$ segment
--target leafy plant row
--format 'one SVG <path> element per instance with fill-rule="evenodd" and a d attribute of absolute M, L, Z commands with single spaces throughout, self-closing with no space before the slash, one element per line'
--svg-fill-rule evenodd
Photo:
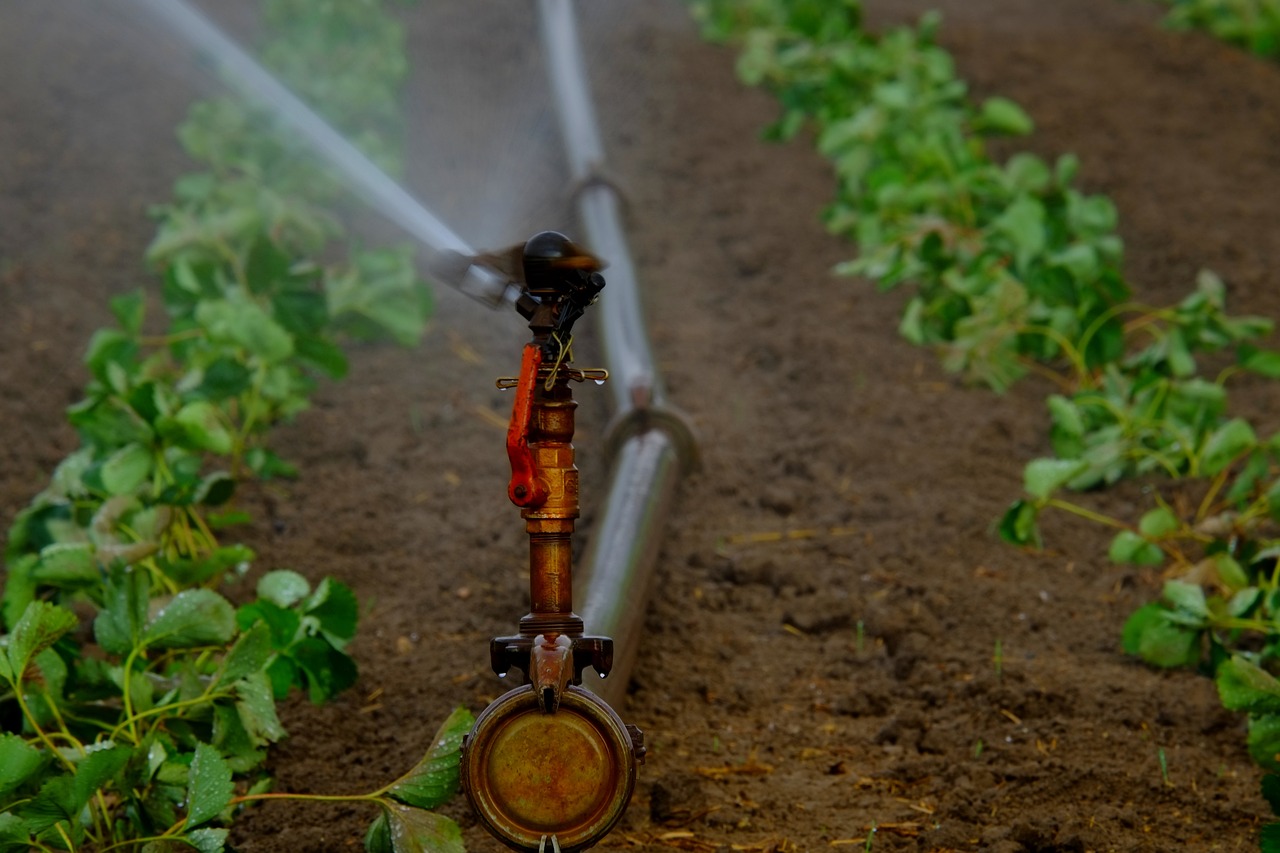
<path fill-rule="evenodd" d="M 295 472 L 267 443 L 272 428 L 304 410 L 319 378 L 346 374 L 342 337 L 389 337 L 409 345 L 421 335 L 430 302 L 405 250 L 363 250 L 346 235 L 334 210 L 341 197 L 337 185 L 260 110 L 230 96 L 197 103 L 178 133 L 186 151 L 205 169 L 178 180 L 172 202 L 154 209 L 159 228 L 147 256 L 163 280 L 158 299 L 137 291 L 110 300 L 116 323 L 93 334 L 85 360 L 91 378 L 83 400 L 67 410 L 82 445 L 58 466 L 50 483 L 14 520 L 6 546 L 0 658 L 0 851 L 61 850 L 222 851 L 235 807 L 274 795 L 262 766 L 266 747 L 285 736 L 275 704 L 296 687 L 321 702 L 354 682 L 357 668 L 345 649 L 357 630 L 358 605 L 350 589 L 329 577 L 314 585 L 292 570 L 269 571 L 257 583 L 257 598 L 236 608 L 218 589 L 246 572 L 255 555 L 247 546 L 224 542 L 228 530 L 252 520 L 232 502 L 244 478 L 292 476 Z M 399 129 L 397 91 L 405 70 L 402 29 L 377 4 L 264 0 L 268 63 L 386 166 L 396 168 Z M 457 826 L 430 810 L 456 789 L 458 745 L 471 717 L 461 709 L 446 722 L 426 758 L 405 777 L 377 792 L 350 797 L 383 807 L 365 842 L 371 851 L 461 850 Z"/>
<path fill-rule="evenodd" d="M 710 38 L 740 40 L 739 75 L 776 93 L 784 111 L 767 134 L 783 139 L 809 127 L 838 175 L 837 197 L 826 213 L 827 226 L 857 243 L 859 256 L 840 270 L 869 277 L 884 290 L 909 283 L 914 289 L 900 327 L 910 341 L 938 348 L 948 368 L 1000 391 L 1030 370 L 1048 376 L 1060 389 L 1048 400 L 1054 456 L 1032 461 L 1025 469 L 1026 498 L 1015 502 L 998 524 L 1001 538 L 1018 545 L 1040 546 L 1039 514 L 1050 508 L 1071 512 L 1116 529 L 1109 555 L 1115 562 L 1168 567 L 1163 599 L 1137 611 L 1125 626 L 1124 648 L 1159 666 L 1205 666 L 1215 673 L 1224 704 L 1250 713 L 1249 751 L 1264 767 L 1280 768 L 1280 684 L 1268 673 L 1280 667 L 1280 435 L 1266 436 L 1228 410 L 1227 383 L 1242 374 L 1280 378 L 1280 354 L 1260 346 L 1274 325 L 1263 317 L 1233 317 L 1225 311 L 1225 284 L 1210 272 L 1201 273 L 1193 292 L 1176 305 L 1161 309 L 1136 302 L 1120 272 L 1123 249 L 1110 200 L 1075 189 L 1076 159 L 1068 154 L 1051 164 L 1024 152 L 997 164 L 985 152 L 988 137 L 1031 132 L 1032 121 L 1016 104 L 998 97 L 973 105 L 949 55 L 936 44 L 937 14 L 875 37 L 864 30 L 857 0 L 697 0 L 692 6 Z M 1113 519 L 1060 495 L 1065 490 L 1090 491 L 1130 477 L 1169 478 L 1138 518 Z"/>
<path fill-rule="evenodd" d="M 1171 8 L 1165 20 L 1170 26 L 1181 29 L 1197 28 L 1206 30 L 1215 36 L 1265 58 L 1280 60 L 1280 0 L 1164 0 Z"/>

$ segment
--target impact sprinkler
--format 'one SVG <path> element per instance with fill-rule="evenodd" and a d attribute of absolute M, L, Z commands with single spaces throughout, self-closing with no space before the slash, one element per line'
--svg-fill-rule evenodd
<path fill-rule="evenodd" d="M 569 383 L 608 378 L 603 369 L 579 369 L 572 365 L 572 327 L 605 286 L 599 261 L 560 233 L 544 231 L 510 252 L 481 259 L 486 265 L 500 268 L 523 285 L 515 305 L 534 335 L 524 347 L 519 377 L 498 379 L 498 387 L 516 390 L 506 444 L 512 472 L 507 494 L 526 520 L 530 551 L 530 612 L 520 619 L 518 635 L 491 639 L 491 666 L 499 676 L 518 669 L 527 682 L 498 698 L 481 713 L 463 745 L 461 784 L 481 824 L 508 847 L 522 851 L 579 851 L 592 847 L 614 827 L 628 805 L 645 751 L 641 730 L 625 724 L 606 702 L 581 687 L 583 670 L 589 666 L 605 677 L 613 666 L 613 640 L 584 634 L 584 621 L 572 609 L 572 535 L 579 512 L 578 474 L 572 445 L 575 404 Z"/>

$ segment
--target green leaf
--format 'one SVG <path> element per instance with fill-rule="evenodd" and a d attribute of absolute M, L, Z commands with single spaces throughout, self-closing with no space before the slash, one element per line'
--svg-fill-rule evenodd
<path fill-rule="evenodd" d="M 236 710 L 248 736 L 259 747 L 282 740 L 287 734 L 277 715 L 273 687 L 265 671 L 259 671 L 237 682 L 235 687 L 237 696 Z"/>
<path fill-rule="evenodd" d="M 1041 537 L 1036 523 L 1039 510 L 1033 503 L 1023 500 L 1016 500 L 1002 517 L 998 527 L 999 536 L 1005 543 L 1021 546 L 1041 547 Z"/>
<path fill-rule="evenodd" d="M 246 729 L 234 703 L 220 700 L 212 704 L 212 723 L 210 744 L 222 755 L 233 775 L 247 773 L 260 765 L 265 758 L 265 753 Z"/>
<path fill-rule="evenodd" d="M 234 446 L 234 437 L 223 415 L 216 405 L 207 401 L 199 400 L 184 405 L 172 418 L 179 432 L 179 436 L 191 447 L 224 455 L 230 454 Z"/>
<path fill-rule="evenodd" d="M 223 853 L 230 830 L 220 828 L 200 828 L 187 833 L 182 837 L 200 853 Z"/>
<path fill-rule="evenodd" d="M 25 742 L 21 737 L 8 733 L 0 734 L 0 797 L 4 797 L 31 779 L 46 764 L 46 754 Z"/>
<path fill-rule="evenodd" d="M 341 379 L 345 377 L 349 367 L 347 357 L 339 347 L 329 342 L 314 336 L 298 337 L 295 343 L 299 357 L 316 367 L 333 379 Z"/>
<path fill-rule="evenodd" d="M 256 589 L 258 597 L 269 601 L 280 607 L 291 607 L 311 593 L 311 587 L 306 578 L 296 571 L 282 569 L 269 572 L 259 580 Z"/>
<path fill-rule="evenodd" d="M 279 362 L 293 354 L 293 340 L 289 333 L 255 303 L 247 301 L 218 300 L 201 302 L 196 309 L 196 321 L 207 330 L 212 338 L 237 344 L 266 362 Z"/>
<path fill-rule="evenodd" d="M 1136 610 L 1130 615 L 1122 629 L 1122 648 L 1125 653 L 1136 656 L 1140 655 L 1140 645 L 1142 635 L 1151 624 L 1158 620 L 1163 619 L 1166 612 L 1165 608 L 1157 602 L 1150 602 Z"/>
<path fill-rule="evenodd" d="M 272 452 L 260 447 L 249 448 L 244 460 L 256 476 L 262 479 L 271 479 L 275 477 L 292 478 L 297 477 L 297 468 Z"/>
<path fill-rule="evenodd" d="M 1280 775 L 1273 773 L 1268 773 L 1263 776 L 1260 787 L 1263 796 L 1270 806 L 1273 814 L 1280 815 Z"/>
<path fill-rule="evenodd" d="M 140 335 L 145 315 L 145 300 L 143 292 L 139 290 L 112 297 L 110 301 L 110 309 L 123 330 L 131 336 Z"/>
<path fill-rule="evenodd" d="M 1147 662 L 1159 667 L 1172 668 L 1195 665 L 1200 660 L 1200 630 L 1172 622 L 1168 611 L 1154 603 L 1141 608 L 1131 615 L 1124 628 L 1123 639 L 1125 651 L 1139 656 Z"/>
<path fill-rule="evenodd" d="M 33 601 L 28 605 L 10 637 L 7 650 L 8 678 L 19 683 L 24 677 L 28 667 L 35 657 L 77 626 L 78 620 L 74 613 L 61 607 L 42 601 Z"/>
<path fill-rule="evenodd" d="M 1128 564 L 1152 566 L 1158 566 L 1164 562 L 1164 552 L 1156 545 L 1148 541 L 1138 534 L 1131 531 L 1124 530 L 1119 532 L 1113 539 L 1109 548 L 1108 555 L 1112 562 L 1119 564 Z"/>
<path fill-rule="evenodd" d="M 224 659 L 216 678 L 216 682 L 218 687 L 240 680 L 263 670 L 269 661 L 272 651 L 271 638 L 269 628 L 262 622 L 253 625 L 238 637 Z"/>
<path fill-rule="evenodd" d="M 1024 470 L 1024 488 L 1027 493 L 1040 500 L 1045 500 L 1088 466 L 1082 460 L 1066 460 L 1050 458 L 1041 458 L 1028 463 Z"/>
<path fill-rule="evenodd" d="M 187 816 L 185 825 L 189 830 L 215 818 L 227 807 L 233 794 L 232 771 L 216 748 L 204 743 L 197 743 L 190 770 L 187 791 Z"/>
<path fill-rule="evenodd" d="M 994 232 L 1007 238 L 1014 256 L 1016 269 L 1025 270 L 1032 259 L 1040 255 L 1044 250 L 1047 238 L 1045 222 L 1046 218 L 1046 210 L 1042 203 L 1030 195 L 1019 195 L 991 225 Z"/>
<path fill-rule="evenodd" d="M 138 645 L 146 619 L 149 601 L 149 583 L 145 572 L 120 569 L 116 569 L 109 576 L 104 586 L 104 606 L 95 619 L 94 626 L 95 639 L 105 652 L 117 655 L 126 655 Z"/>
<path fill-rule="evenodd" d="M 1280 378 L 1280 351 L 1259 349 L 1248 345 L 1242 345 L 1237 351 L 1237 360 L 1241 367 L 1248 371 L 1260 374 L 1269 378 Z"/>
<path fill-rule="evenodd" d="M 342 648 L 356 633 L 359 615 L 358 603 L 352 590 L 344 584 L 326 576 L 303 606 L 303 611 L 309 616 L 318 620 L 321 630 L 325 636 L 335 647 Z"/>
<path fill-rule="evenodd" d="M 1244 419 L 1237 418 L 1229 421 L 1213 432 L 1206 441 L 1200 453 L 1200 474 L 1211 477 L 1216 475 L 1238 458 L 1256 446 L 1257 438 L 1251 426 Z"/>
<path fill-rule="evenodd" d="M 69 775 L 59 775 L 46 780 L 37 795 L 18 809 L 18 813 L 33 834 L 38 834 L 60 822 L 73 822 L 81 807 L 76 804 L 73 791 L 73 778 Z"/>
<path fill-rule="evenodd" d="M 133 362 L 137 353 L 137 344 L 128 334 L 114 329 L 99 329 L 92 335 L 85 358 L 85 363 L 95 378 L 119 393 L 125 390 L 112 382 L 109 375 L 113 368 L 118 370 L 125 368 Z"/>
<path fill-rule="evenodd" d="M 1017 104 L 1009 99 L 997 96 L 988 98 L 982 103 L 979 114 L 975 122 L 976 129 L 993 133 L 1012 135 L 1028 135 L 1034 130 L 1034 123 L 1027 113 Z"/>
<path fill-rule="evenodd" d="M 1280 713 L 1280 681 L 1243 657 L 1235 655 L 1219 666 L 1215 678 L 1218 691 L 1223 705 L 1229 709 L 1254 713 Z"/>
<path fill-rule="evenodd" d="M 1259 838 L 1260 848 L 1260 853 L 1280 853 L 1280 821 L 1262 825 Z M 1264 777 L 1264 780 L 1271 777 Z"/>
<path fill-rule="evenodd" d="M 366 853 L 396 853 L 391 836 L 390 821 L 387 813 L 383 809 L 370 825 L 366 833 L 364 844 Z"/>
<path fill-rule="evenodd" d="M 1249 588 L 1249 580 L 1243 568 L 1237 560 L 1228 553 L 1224 552 L 1213 555 L 1213 560 L 1219 579 L 1228 589 L 1246 592 Z"/>
<path fill-rule="evenodd" d="M 1253 714 L 1249 715 L 1247 742 L 1250 754 L 1257 763 L 1265 769 L 1274 771 L 1280 768 L 1280 715 L 1267 713 L 1269 714 Z"/>
<path fill-rule="evenodd" d="M 221 506 L 231 499 L 236 489 L 237 482 L 229 473 L 221 471 L 215 471 L 203 478 L 193 494 L 192 498 L 193 502 L 205 506 Z"/>
<path fill-rule="evenodd" d="M 388 788 L 386 794 L 405 804 L 424 809 L 432 809 L 444 803 L 456 793 L 458 787 L 460 757 L 462 741 L 474 723 L 474 718 L 467 709 L 458 706 L 437 731 L 433 744 L 417 765 Z"/>
<path fill-rule="evenodd" d="M 1181 526 L 1181 522 L 1169 507 L 1160 506 L 1149 511 L 1142 516 L 1138 525 L 1140 533 L 1146 537 L 1155 539 L 1177 531 Z"/>
<path fill-rule="evenodd" d="M 0 853 L 29 853 L 32 846 L 30 839 L 31 832 L 24 821 L 12 812 L 0 813 Z"/>
<path fill-rule="evenodd" d="M 445 816 L 396 803 L 384 803 L 381 819 L 385 819 L 385 828 L 379 827 L 376 820 L 366 837 L 366 844 L 385 845 L 389 840 L 391 853 L 465 853 L 460 829 L 456 823 Z M 389 848 L 383 846 L 369 846 L 369 850 L 381 853 Z"/>
<path fill-rule="evenodd" d="M 208 589 L 194 589 L 180 592 L 159 612 L 146 628 L 143 638 L 148 646 L 159 648 L 181 648 L 229 643 L 236 632 L 235 610 L 225 598 Z"/>
<path fill-rule="evenodd" d="M 102 579 L 92 545 L 86 542 L 68 542 L 49 545 L 41 550 L 38 564 L 32 569 L 32 577 L 43 583 L 61 587 L 98 583 Z"/>
<path fill-rule="evenodd" d="M 273 648 L 285 649 L 296 639 L 301 626 L 301 617 L 296 611 L 278 606 L 269 601 L 259 600 L 239 608 L 236 614 L 237 623 L 243 631 L 258 623 L 264 624 L 270 629 Z"/>
<path fill-rule="evenodd" d="M 229 357 L 215 360 L 205 367 L 202 374 L 202 380 L 198 388 L 201 397 L 217 401 L 236 396 L 248 390 L 252 384 L 252 373 L 241 361 Z"/>
<path fill-rule="evenodd" d="M 104 460 L 98 471 L 98 476 L 106 493 L 110 495 L 132 494 L 149 478 L 152 468 L 152 454 L 145 446 L 133 443 L 121 448 Z"/>
<path fill-rule="evenodd" d="M 88 748 L 88 755 L 78 763 L 73 780 L 72 795 L 78 811 L 86 805 L 94 794 L 124 769 L 133 753 L 130 747 L 106 742 Z"/>
<path fill-rule="evenodd" d="M 357 677 L 356 665 L 350 657 L 324 639 L 317 637 L 305 637 L 293 645 L 288 652 L 306 677 L 308 693 L 312 702 L 318 704 L 353 685 Z"/>

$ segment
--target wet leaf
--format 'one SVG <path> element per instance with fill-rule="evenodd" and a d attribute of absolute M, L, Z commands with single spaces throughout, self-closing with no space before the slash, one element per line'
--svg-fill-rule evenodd
<path fill-rule="evenodd" d="M 258 597 L 281 607 L 291 607 L 311 593 L 311 587 L 309 581 L 299 573 L 288 569 L 272 570 L 261 577 L 257 585 L 256 590 Z"/>
<path fill-rule="evenodd" d="M 262 671 L 269 661 L 272 651 L 270 632 L 266 625 L 260 622 L 243 631 L 226 655 L 217 676 L 217 686 L 228 684 Z"/>
<path fill-rule="evenodd" d="M 7 679 L 17 682 L 23 679 L 28 667 L 35 657 L 77 626 L 78 620 L 74 613 L 61 607 L 42 601 L 33 601 L 27 607 L 12 632 L 6 652 L 8 672 L 4 675 Z"/>
<path fill-rule="evenodd" d="M 149 583 L 144 573 L 118 569 L 110 574 L 104 588 L 104 606 L 95 619 L 94 630 L 96 641 L 108 653 L 125 656 L 139 643 L 146 620 L 149 598 Z"/>
<path fill-rule="evenodd" d="M 197 743 L 191 766 L 187 789 L 187 810 L 186 827 L 194 828 L 213 819 L 226 808 L 233 794 L 232 771 L 216 748 L 203 743 Z"/>
<path fill-rule="evenodd" d="M 353 592 L 344 584 L 331 578 L 324 578 L 303 607 L 303 611 L 309 616 L 318 620 L 321 629 L 331 644 L 341 649 L 356 633 L 359 615 L 358 603 Z"/>
<path fill-rule="evenodd" d="M 459 769 L 462 740 L 474 723 L 474 718 L 466 708 L 458 707 L 451 714 L 436 733 L 433 744 L 419 763 L 387 789 L 387 794 L 405 804 L 424 809 L 434 808 L 451 798 L 458 791 Z"/>
<path fill-rule="evenodd" d="M 225 598 L 207 589 L 193 589 L 181 592 L 170 601 L 146 627 L 143 639 L 149 646 L 160 648 L 181 648 L 229 643 L 236 631 L 235 610 Z"/>
<path fill-rule="evenodd" d="M 273 686 L 265 672 L 257 672 L 235 683 L 237 696 L 236 709 L 247 734 L 256 745 L 261 746 L 277 742 L 285 737 L 287 733 L 277 715 Z"/>
<path fill-rule="evenodd" d="M 374 853 L 465 853 L 459 827 L 451 819 L 435 813 L 414 808 L 397 803 L 384 803 L 382 815 L 374 822 L 366 836 L 366 849 Z"/>

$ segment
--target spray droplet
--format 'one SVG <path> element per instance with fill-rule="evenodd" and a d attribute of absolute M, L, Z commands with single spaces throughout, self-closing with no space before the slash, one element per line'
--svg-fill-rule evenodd
<path fill-rule="evenodd" d="M 594 382 L 597 386 L 602 386 L 605 382 L 605 380 L 601 379 L 595 379 Z"/>

